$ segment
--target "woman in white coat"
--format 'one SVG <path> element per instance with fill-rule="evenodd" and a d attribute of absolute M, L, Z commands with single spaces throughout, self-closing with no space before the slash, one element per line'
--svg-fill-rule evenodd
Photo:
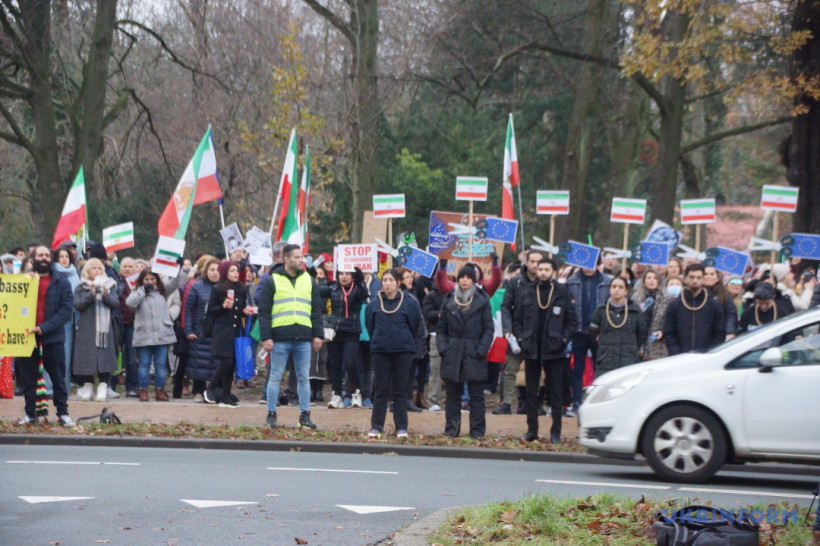
<path fill-rule="evenodd" d="M 161 278 L 148 269 L 144 269 L 137 278 L 136 287 L 126 299 L 126 304 L 135 311 L 133 346 L 137 352 L 138 362 L 138 384 L 139 400 L 145 402 L 149 401 L 148 384 L 152 360 L 155 368 L 155 401 L 169 401 L 168 395 L 165 391 L 167 354 L 169 345 L 176 342 L 176 338 L 166 299 L 165 289 Z"/>

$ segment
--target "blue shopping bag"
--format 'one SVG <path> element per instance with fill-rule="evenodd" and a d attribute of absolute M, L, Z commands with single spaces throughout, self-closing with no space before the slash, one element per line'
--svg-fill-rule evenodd
<path fill-rule="evenodd" d="M 237 379 L 252 379 L 255 374 L 255 361 L 252 348 L 252 339 L 250 335 L 252 319 L 248 317 L 246 323 L 243 334 L 235 339 L 236 375 Z"/>

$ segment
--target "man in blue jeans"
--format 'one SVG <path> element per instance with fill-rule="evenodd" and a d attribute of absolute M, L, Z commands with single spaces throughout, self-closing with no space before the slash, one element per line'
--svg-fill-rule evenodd
<path fill-rule="evenodd" d="M 287 244 L 282 250 L 283 263 L 274 265 L 269 278 L 265 278 L 257 303 L 259 312 L 260 338 L 264 347 L 271 354 L 271 373 L 266 387 L 268 412 L 266 422 L 271 429 L 277 426 L 276 406 L 279 396 L 280 385 L 288 357 L 292 356 L 297 377 L 297 389 L 300 408 L 299 427 L 315 429 L 316 425 L 311 421 L 309 408 L 310 398 L 309 370 L 310 366 L 311 342 L 316 353 L 322 348 L 323 338 L 322 306 L 316 281 L 303 269 L 304 261 L 300 245 Z"/>

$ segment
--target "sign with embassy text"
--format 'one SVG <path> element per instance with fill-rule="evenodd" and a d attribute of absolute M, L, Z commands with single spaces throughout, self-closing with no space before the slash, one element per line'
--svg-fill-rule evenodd
<path fill-rule="evenodd" d="M 337 245 L 334 252 L 335 256 L 334 260 L 336 268 L 340 272 L 353 272 L 356 267 L 363 272 L 374 272 L 378 270 L 378 257 L 376 244 L 348 244 L 346 245 Z"/>
<path fill-rule="evenodd" d="M 31 356 L 35 346 L 35 337 L 34 333 L 36 317 L 39 280 L 33 279 L 27 275 L 6 275 L 0 274 L 0 356 L 19 357 Z"/>

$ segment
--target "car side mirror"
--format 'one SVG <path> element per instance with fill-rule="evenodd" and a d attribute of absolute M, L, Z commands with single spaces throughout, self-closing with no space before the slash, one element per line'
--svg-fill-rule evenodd
<path fill-rule="evenodd" d="M 780 366 L 782 363 L 782 352 L 778 347 L 773 347 L 765 350 L 760 357 L 759 362 L 762 367 L 761 371 L 771 371 L 772 367 Z"/>

